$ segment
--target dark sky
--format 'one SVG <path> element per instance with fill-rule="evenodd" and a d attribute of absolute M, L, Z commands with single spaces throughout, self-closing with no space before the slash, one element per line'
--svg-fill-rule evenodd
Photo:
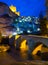
<path fill-rule="evenodd" d="M 1 1 L 6 3 L 10 6 L 11 5 L 13 5 L 17 7 L 17 11 L 19 11 L 21 16 L 39 16 L 40 11 L 42 11 L 45 16 L 45 8 L 46 10 L 45 5 L 45 0 L 0 0 Z"/>

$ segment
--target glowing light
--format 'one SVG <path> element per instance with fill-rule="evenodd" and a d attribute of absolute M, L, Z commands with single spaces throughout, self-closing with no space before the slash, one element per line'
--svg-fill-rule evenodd
<path fill-rule="evenodd" d="M 19 17 L 20 13 L 21 12 L 15 12 L 15 15 L 16 13 Z"/>
<path fill-rule="evenodd" d="M 16 41 L 20 36 L 21 35 L 16 35 L 15 38 Z"/>
<path fill-rule="evenodd" d="M 38 20 L 37 22 L 36 20 L 35 24 L 39 24 Z"/>
<path fill-rule="evenodd" d="M 36 55 L 38 51 L 41 51 L 42 49 L 43 44 L 41 44 L 35 48 L 32 53 L 34 55 Z"/>
<path fill-rule="evenodd" d="M 44 53 L 44 52 L 48 52 L 48 48 L 46 47 L 42 47 L 42 48 L 41 52 Z"/>
<path fill-rule="evenodd" d="M 10 7 L 11 11 L 16 12 L 16 7 L 12 5 Z"/>
<path fill-rule="evenodd" d="M 21 49 L 23 51 L 24 51 L 28 50 L 28 46 L 26 44 L 26 40 L 24 40 L 21 44 L 20 50 Z"/>
<path fill-rule="evenodd" d="M 17 27 L 17 31 L 20 31 L 19 27 L 18 29 Z"/>
<path fill-rule="evenodd" d="M 10 34 L 9 37 L 10 39 L 12 36 L 12 34 Z"/>
<path fill-rule="evenodd" d="M 29 33 L 32 31 L 28 30 L 26 31 Z"/>
<path fill-rule="evenodd" d="M 0 45 L 0 52 L 5 52 L 11 47 L 2 45 L 1 47 Z"/>
<path fill-rule="evenodd" d="M 11 11 L 18 15 L 19 17 L 20 13 L 21 12 L 17 12 L 16 7 L 12 5 L 10 7 Z"/>
<path fill-rule="evenodd" d="M 19 22 L 22 22 L 22 20 L 19 20 Z"/>
<path fill-rule="evenodd" d="M 47 28 L 48 30 L 48 22 L 46 26 Z"/>
<path fill-rule="evenodd" d="M 15 32 L 11 35 L 17 35 L 17 32 Z"/>
<path fill-rule="evenodd" d="M 40 28 L 37 28 L 37 31 L 40 31 Z"/>

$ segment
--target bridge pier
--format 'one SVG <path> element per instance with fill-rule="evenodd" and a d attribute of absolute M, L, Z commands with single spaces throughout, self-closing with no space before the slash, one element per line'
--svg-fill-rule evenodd
<path fill-rule="evenodd" d="M 33 49 L 34 51 L 35 46 L 38 48 L 38 47 L 41 48 L 42 45 L 46 45 L 48 48 L 48 38 L 45 38 L 41 36 L 29 35 L 20 35 L 18 39 L 17 38 L 16 40 L 14 35 L 11 39 L 10 37 L 9 43 L 11 47 L 14 47 L 18 50 L 20 50 L 21 43 L 25 40 L 28 41 L 24 43 L 26 43 L 26 46 L 27 44 L 29 49 L 28 52 L 29 54 L 32 53 Z M 39 46 L 37 47 L 37 44 L 41 46 Z M 38 49 L 37 51 L 40 50 L 42 49 Z M 16 48 L 15 46 L 16 43 Z M 40 43 L 42 44 L 39 44 Z"/>
<path fill-rule="evenodd" d="M 15 36 L 11 36 L 13 37 L 9 38 L 9 43 L 8 43 L 10 47 L 11 48 L 15 48 Z"/>

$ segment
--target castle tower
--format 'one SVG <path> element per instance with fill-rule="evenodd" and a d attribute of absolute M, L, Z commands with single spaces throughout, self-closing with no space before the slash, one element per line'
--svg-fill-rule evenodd
<path fill-rule="evenodd" d="M 15 6 L 12 5 L 8 8 L 10 8 L 12 12 L 13 12 L 19 16 L 20 16 L 20 12 L 17 12 L 17 10 Z"/>

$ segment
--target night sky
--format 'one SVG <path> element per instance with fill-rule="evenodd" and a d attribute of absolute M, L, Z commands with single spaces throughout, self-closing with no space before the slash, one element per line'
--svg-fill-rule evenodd
<path fill-rule="evenodd" d="M 9 6 L 12 5 L 16 6 L 17 10 L 18 11 L 19 11 L 21 16 L 39 16 L 40 11 L 42 11 L 43 15 L 45 15 L 45 8 L 46 10 L 45 4 L 45 0 L 0 0 L 0 2 L 4 2 L 8 4 Z"/>

